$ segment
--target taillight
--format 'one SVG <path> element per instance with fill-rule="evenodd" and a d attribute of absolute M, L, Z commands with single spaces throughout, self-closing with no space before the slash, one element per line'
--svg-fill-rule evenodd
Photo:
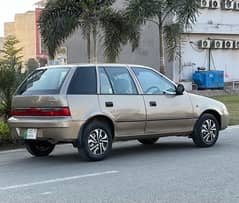
<path fill-rule="evenodd" d="M 58 117 L 64 117 L 71 116 L 71 114 L 69 108 L 70 107 L 60 107 L 58 108 L 35 108 L 17 109 L 13 110 L 11 113 L 12 116 L 41 116 Z"/>

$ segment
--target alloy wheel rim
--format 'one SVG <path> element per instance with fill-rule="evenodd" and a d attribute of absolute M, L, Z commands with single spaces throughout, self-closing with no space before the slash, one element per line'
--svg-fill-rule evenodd
<path fill-rule="evenodd" d="M 105 153 L 107 151 L 109 143 L 108 135 L 106 131 L 102 129 L 96 129 L 90 132 L 88 139 L 88 145 L 90 152 L 94 154 L 95 155 L 101 155 Z"/>
<path fill-rule="evenodd" d="M 201 134 L 202 138 L 205 143 L 209 144 L 214 142 L 217 136 L 217 127 L 215 121 L 211 119 L 208 119 L 203 122 L 201 130 Z"/>

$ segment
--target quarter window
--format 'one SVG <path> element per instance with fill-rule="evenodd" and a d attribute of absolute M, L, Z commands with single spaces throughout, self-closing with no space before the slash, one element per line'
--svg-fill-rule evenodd
<path fill-rule="evenodd" d="M 68 89 L 68 94 L 73 94 L 71 95 L 78 94 L 96 94 L 97 92 L 97 85 L 96 72 L 96 68 L 94 67 L 79 67 L 81 68 L 77 68 L 71 80 L 71 82 Z"/>
<path fill-rule="evenodd" d="M 169 94 L 176 94 L 176 90 L 175 86 L 171 82 L 167 80 L 159 74 L 155 72 L 152 70 L 144 68 L 140 68 L 134 67 L 133 70 L 136 76 L 140 83 L 143 90 L 143 93 L 149 95 Z"/>

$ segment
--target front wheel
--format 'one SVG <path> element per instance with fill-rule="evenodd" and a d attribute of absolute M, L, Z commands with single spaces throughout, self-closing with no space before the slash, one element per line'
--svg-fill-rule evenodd
<path fill-rule="evenodd" d="M 201 147 L 210 147 L 214 145 L 217 141 L 219 133 L 219 124 L 217 119 L 213 115 L 209 114 L 203 114 L 199 119 L 194 129 L 194 130 L 192 138 L 196 146 Z"/>
<path fill-rule="evenodd" d="M 94 121 L 90 123 L 85 126 L 81 139 L 81 143 L 78 147 L 79 152 L 82 157 L 86 160 L 94 161 L 98 161 L 102 160 L 108 156 L 111 151 L 112 147 L 112 133 L 111 129 L 107 123 L 98 121 Z"/>
<path fill-rule="evenodd" d="M 31 140 L 27 140 L 26 142 L 25 140 L 25 145 L 28 152 L 34 156 L 38 157 L 47 156 L 54 150 L 55 146 L 55 145 L 50 143 L 47 141 L 39 141 Z"/>

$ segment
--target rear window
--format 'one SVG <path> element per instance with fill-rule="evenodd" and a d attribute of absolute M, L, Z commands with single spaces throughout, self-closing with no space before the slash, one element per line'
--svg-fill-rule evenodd
<path fill-rule="evenodd" d="M 35 72 L 28 76 L 28 77 L 23 84 L 19 87 L 17 91 L 17 95 L 30 95 L 51 94 L 59 94 L 62 85 L 69 71 L 69 68 L 49 68 L 51 69 L 46 69 L 36 70 Z"/>

